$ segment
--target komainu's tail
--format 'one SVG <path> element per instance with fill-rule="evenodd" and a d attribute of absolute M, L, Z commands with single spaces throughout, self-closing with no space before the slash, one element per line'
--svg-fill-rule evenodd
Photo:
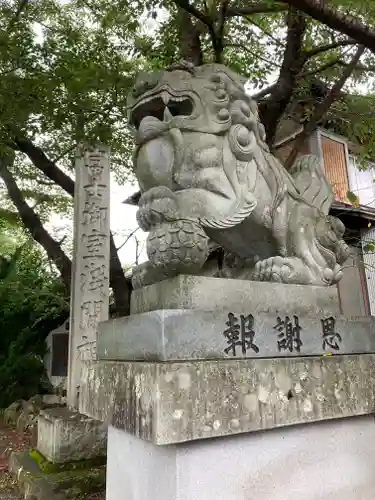
<path fill-rule="evenodd" d="M 290 171 L 290 173 L 301 196 L 309 203 L 317 208 L 326 215 L 327 215 L 333 200 L 333 195 L 331 186 L 326 178 L 318 156 L 307 155 L 300 158 L 295 164 Z"/>

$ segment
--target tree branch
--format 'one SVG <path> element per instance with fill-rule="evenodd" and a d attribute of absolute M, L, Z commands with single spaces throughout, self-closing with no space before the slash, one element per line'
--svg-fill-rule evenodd
<path fill-rule="evenodd" d="M 374 72 L 375 70 L 375 66 L 364 66 L 361 64 L 357 64 L 354 69 L 355 70 L 366 72 Z M 346 67 L 350 65 L 350 63 L 346 63 L 345 61 L 339 60 L 338 60 L 337 64 Z"/>
<path fill-rule="evenodd" d="M 254 56 L 254 51 L 252 51 L 250 47 L 248 47 L 241 43 L 226 43 L 225 46 L 226 47 L 240 48 L 246 52 L 250 53 L 253 57 Z M 279 65 L 264 57 L 259 54 L 256 54 L 255 56 L 260 59 L 266 62 L 270 65 L 280 70 L 280 65 Z"/>
<path fill-rule="evenodd" d="M 18 22 L 23 11 L 27 6 L 29 0 L 20 0 L 20 2 L 18 6 L 15 14 L 13 18 L 10 22 L 8 27 L 7 30 L 8 33 L 13 29 L 14 25 Z"/>
<path fill-rule="evenodd" d="M 179 35 L 179 42 L 180 56 L 182 60 L 188 61 L 197 66 L 203 64 L 203 56 L 200 38 L 200 33 L 196 25 L 193 24 L 190 14 L 186 10 L 178 8 L 177 19 Z"/>
<path fill-rule="evenodd" d="M 15 148 L 27 155 L 37 169 L 43 172 L 48 178 L 58 185 L 71 196 L 74 197 L 74 192 L 75 184 L 73 180 L 56 166 L 45 154 L 42 149 L 35 145 L 28 139 L 24 137 L 18 136 L 13 139 Z M 127 315 L 130 313 L 130 285 L 126 278 L 117 252 L 112 233 L 110 235 L 110 285 L 114 292 L 116 309 L 120 315 Z"/>
<path fill-rule="evenodd" d="M 299 75 L 299 78 L 305 78 L 322 72 L 332 67 L 337 65 L 340 66 L 347 67 L 351 64 L 343 61 L 338 58 L 337 58 L 321 66 L 314 70 L 304 72 Z M 360 64 L 357 64 L 353 69 L 353 71 L 371 72 L 375 72 L 375 66 L 364 66 Z"/>
<path fill-rule="evenodd" d="M 249 23 L 254 25 L 257 28 L 264 34 L 271 39 L 274 43 L 280 47 L 286 48 L 284 47 L 287 45 L 278 39 L 267 30 L 263 27 L 258 24 L 255 20 L 250 17 L 247 17 L 246 19 Z"/>
<path fill-rule="evenodd" d="M 177 6 L 186 11 L 204 24 L 209 28 L 212 29 L 213 25 L 211 18 L 205 14 L 200 11 L 190 4 L 189 0 L 173 0 L 173 1 Z"/>
<path fill-rule="evenodd" d="M 55 163 L 46 156 L 42 149 L 32 143 L 28 138 L 20 136 L 15 136 L 13 140 L 18 150 L 27 155 L 34 165 L 41 171 L 51 180 L 58 185 L 71 196 L 74 197 L 74 182 L 70 177 L 57 167 Z"/>
<path fill-rule="evenodd" d="M 110 285 L 113 290 L 117 314 L 121 316 L 126 316 L 130 314 L 130 298 L 132 287 L 131 282 L 126 277 L 118 255 L 112 232 L 110 232 Z"/>
<path fill-rule="evenodd" d="M 283 5 L 276 5 L 272 6 L 267 2 L 248 2 L 247 7 L 239 8 L 229 8 L 227 12 L 227 17 L 242 16 L 246 16 L 258 14 L 275 13 L 282 12 L 288 10 L 288 7 Z"/>
<path fill-rule="evenodd" d="M 20 0 L 20 2 L 18 6 L 17 10 L 15 14 L 14 20 L 15 22 L 18 21 L 22 12 L 26 7 L 28 3 L 28 0 Z"/>
<path fill-rule="evenodd" d="M 134 236 L 136 232 L 141 228 L 137 227 L 129 234 L 125 240 L 116 250 L 118 251 L 124 247 L 130 239 L 130 238 Z"/>
<path fill-rule="evenodd" d="M 18 69 L 21 69 L 21 66 L 16 66 L 8 70 L 4 70 L 4 71 L 0 73 L 0 76 L 4 76 L 9 74 L 12 73 Z"/>
<path fill-rule="evenodd" d="M 52 160 L 55 164 L 56 163 L 66 156 L 69 153 L 73 151 L 76 147 L 77 146 L 73 145 L 71 146 L 63 152 L 57 157 Z"/>
<path fill-rule="evenodd" d="M 274 87 L 271 92 L 271 96 L 269 100 L 265 101 L 261 111 L 261 120 L 265 126 L 268 144 L 272 146 L 275 138 L 278 124 L 280 119 L 284 113 L 292 97 L 297 81 L 298 76 L 301 71 L 305 61 L 302 46 L 303 38 L 307 25 L 305 16 L 291 7 L 288 12 L 287 24 L 288 28 L 287 39 L 283 60 L 278 79 Z"/>
<path fill-rule="evenodd" d="M 340 12 L 335 8 L 330 6 L 328 1 L 316 0 L 280 0 L 281 3 L 286 3 L 305 13 L 334 30 L 345 34 L 359 43 L 370 49 L 375 54 L 375 29 L 369 25 L 365 25 L 357 18 Z"/>
<path fill-rule="evenodd" d="M 334 42 L 330 44 L 319 46 L 307 51 L 305 51 L 305 55 L 306 59 L 308 59 L 314 57 L 330 50 L 334 50 L 334 49 L 346 46 L 354 45 L 357 43 L 355 40 L 347 39 L 348 40 L 343 40 L 335 42 Z"/>
<path fill-rule="evenodd" d="M 340 63 L 340 59 L 336 59 L 331 61 L 313 70 L 311 70 L 300 73 L 299 78 L 299 79 L 308 77 L 309 76 L 314 76 L 314 75 L 322 72 Z"/>
<path fill-rule="evenodd" d="M 220 33 L 218 34 L 215 28 L 215 21 L 205 14 L 200 11 L 192 5 L 190 4 L 189 0 L 172 0 L 176 5 L 190 14 L 203 23 L 208 29 L 210 34 L 211 40 L 216 62 L 221 62 L 222 58 L 223 46 L 223 42 L 222 37 L 220 40 Z M 219 18 L 223 14 L 223 24 L 222 29 L 224 29 L 226 6 L 229 0 L 223 0 L 219 14 Z M 221 31 L 219 19 L 219 21 L 219 27 Z"/>
<path fill-rule="evenodd" d="M 49 258 L 52 259 L 59 271 L 63 282 L 68 291 L 70 292 L 71 280 L 71 261 L 64 253 L 59 243 L 51 237 L 49 233 L 45 230 L 38 216 L 30 206 L 26 202 L 12 175 L 7 166 L 9 163 L 9 158 L 2 157 L 0 160 L 0 174 L 6 186 L 8 194 L 18 211 L 20 217 L 26 229 L 30 232 L 32 236 L 45 250 Z"/>
<path fill-rule="evenodd" d="M 294 146 L 284 165 L 286 169 L 290 169 L 293 165 L 306 140 L 314 130 L 319 122 L 336 99 L 340 96 L 341 90 L 352 73 L 358 63 L 366 48 L 362 45 L 360 45 L 350 63 L 344 70 L 342 75 L 338 81 L 333 86 L 324 99 L 316 108 L 311 119 L 304 128 L 297 138 Z"/>
<path fill-rule="evenodd" d="M 270 94 L 274 89 L 276 85 L 277 84 L 272 84 L 266 88 L 256 93 L 251 96 L 253 100 L 257 101 Z"/>
<path fill-rule="evenodd" d="M 217 26 L 215 30 L 215 36 L 216 40 L 215 49 L 215 62 L 222 63 L 222 59 L 224 46 L 224 30 L 227 13 L 229 2 L 229 0 L 222 0 L 219 11 Z"/>

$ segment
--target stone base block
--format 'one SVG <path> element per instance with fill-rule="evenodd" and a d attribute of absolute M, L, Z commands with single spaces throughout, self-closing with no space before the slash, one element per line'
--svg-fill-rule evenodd
<path fill-rule="evenodd" d="M 148 500 L 155 497 L 165 500 L 237 500 L 241 499 L 272 500 L 355 500 L 373 500 L 375 488 L 375 452 L 374 448 L 375 432 L 373 417 L 369 416 L 291 428 L 184 444 L 158 447 L 138 439 L 124 432 L 110 427 L 108 437 L 107 484 L 106 500 L 130 499 L 135 500 Z"/>
<path fill-rule="evenodd" d="M 375 413 L 375 354 L 362 355 L 265 359 L 224 360 L 173 362 L 100 362 L 91 366 L 83 378 L 84 382 L 81 388 L 80 411 L 95 418 L 143 439 L 161 445 L 236 434 L 312 422 Z"/>
<path fill-rule="evenodd" d="M 101 422 L 90 417 L 71 411 L 66 408 L 53 408 L 41 411 L 38 420 L 38 437 L 37 448 L 40 453 L 52 463 L 63 463 L 94 458 L 106 455 L 107 433 L 107 426 Z"/>
<path fill-rule="evenodd" d="M 234 279 L 179 275 L 177 277 L 160 282 L 133 291 L 131 297 L 131 313 L 135 314 L 162 309 L 185 309 L 219 311 L 229 311 L 250 310 L 258 312 L 288 314 L 308 314 L 339 315 L 340 311 L 337 287 L 326 287 L 298 285 L 290 285 L 278 283 L 249 281 Z"/>

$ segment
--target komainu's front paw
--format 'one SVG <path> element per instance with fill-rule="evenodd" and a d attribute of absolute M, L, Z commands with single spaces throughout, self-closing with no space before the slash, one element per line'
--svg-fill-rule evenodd
<path fill-rule="evenodd" d="M 267 281 L 294 284 L 323 284 L 320 274 L 316 276 L 312 273 L 310 268 L 300 259 L 295 257 L 286 257 L 276 256 L 264 260 L 258 261 L 255 266 L 252 279 L 256 281 Z"/>
<path fill-rule="evenodd" d="M 139 209 L 136 216 L 139 226 L 145 231 L 150 231 L 152 227 L 158 226 L 165 221 L 172 221 L 178 219 L 178 208 L 175 193 L 165 186 L 159 186 L 149 190 L 143 194 L 139 202 Z"/>
<path fill-rule="evenodd" d="M 137 266 L 132 269 L 132 285 L 134 289 L 138 289 L 148 285 L 150 285 L 168 278 L 174 277 L 177 273 L 172 271 L 161 268 L 157 268 L 153 266 L 150 262 L 146 262 Z"/>

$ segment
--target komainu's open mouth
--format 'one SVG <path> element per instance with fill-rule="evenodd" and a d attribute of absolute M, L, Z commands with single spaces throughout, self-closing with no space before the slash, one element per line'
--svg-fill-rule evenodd
<path fill-rule="evenodd" d="M 142 120 L 146 117 L 153 117 L 163 122 L 167 122 L 177 116 L 185 116 L 187 117 L 192 115 L 194 110 L 194 102 L 190 97 L 184 96 L 176 97 L 165 91 L 159 95 L 143 101 L 134 108 L 131 113 L 130 118 L 131 125 L 138 129 Z"/>

